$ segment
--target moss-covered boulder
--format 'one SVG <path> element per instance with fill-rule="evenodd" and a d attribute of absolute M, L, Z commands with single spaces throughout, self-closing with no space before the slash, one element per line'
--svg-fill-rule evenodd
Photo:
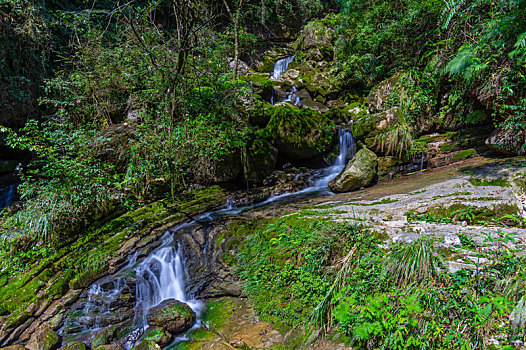
<path fill-rule="evenodd" d="M 334 52 L 334 42 L 336 38 L 335 31 L 334 32 L 335 22 L 332 14 L 323 19 L 310 21 L 304 28 L 301 33 L 295 44 L 296 49 L 303 51 L 309 59 L 322 60 L 332 60 Z"/>
<path fill-rule="evenodd" d="M 357 152 L 355 156 L 335 178 L 329 182 L 329 186 L 330 190 L 336 193 L 348 192 L 360 189 L 360 188 L 370 186 L 377 176 L 377 169 L 378 163 L 376 153 L 364 148 Z"/>
<path fill-rule="evenodd" d="M 148 325 L 151 326 L 161 327 L 172 334 L 178 334 L 190 329 L 196 318 L 195 312 L 186 304 L 173 299 L 169 299 L 164 301 L 160 304 L 152 308 L 148 311 L 147 318 Z"/>
<path fill-rule="evenodd" d="M 146 330 L 146 331 L 142 339 L 146 341 L 152 341 L 162 347 L 168 344 L 169 344 L 173 337 L 170 333 L 166 331 L 161 327 L 151 327 Z"/>
<path fill-rule="evenodd" d="M 44 328 L 39 330 L 33 334 L 30 340 L 26 346 L 27 349 L 32 350 L 51 350 L 55 349 L 59 347 L 61 342 L 61 339 L 55 332 L 48 328 Z"/>
<path fill-rule="evenodd" d="M 397 92 L 400 87 L 400 83 L 403 79 L 404 75 L 402 73 L 398 73 L 393 76 L 383 81 L 372 88 L 369 94 L 368 100 L 369 104 L 369 112 L 374 113 L 381 112 L 400 104 L 398 99 L 399 95 Z"/>
<path fill-rule="evenodd" d="M 505 130 L 498 128 L 486 139 L 485 143 L 490 147 L 500 153 L 507 155 L 526 155 L 526 131 L 522 130 Z"/>
<path fill-rule="evenodd" d="M 319 112 L 286 106 L 273 107 L 271 119 L 267 127 L 271 134 L 279 151 L 290 158 L 299 160 L 312 158 L 320 155 L 330 150 L 334 139 L 335 131 L 335 127 L 334 123 Z"/>
<path fill-rule="evenodd" d="M 301 106 L 304 108 L 316 111 L 320 113 L 325 113 L 330 110 L 329 109 L 327 106 L 320 102 L 309 100 L 305 100 L 300 102 Z"/>
<path fill-rule="evenodd" d="M 340 74 L 339 68 L 334 65 L 310 60 L 301 63 L 297 68 L 299 72 L 299 76 L 296 82 L 297 89 L 306 88 L 313 97 L 322 96 L 327 99 L 333 100 L 338 99 L 342 90 L 342 77 Z"/>
<path fill-rule="evenodd" d="M 74 341 L 60 348 L 59 350 L 86 350 L 87 348 L 87 346 L 83 343 L 78 341 Z"/>
<path fill-rule="evenodd" d="M 161 350 L 161 347 L 155 342 L 151 340 L 144 340 L 139 343 L 139 344 L 132 348 L 132 350 Z"/>
<path fill-rule="evenodd" d="M 264 179 L 272 173 L 275 168 L 277 162 L 278 150 L 272 143 L 264 139 L 256 139 L 247 146 L 243 161 L 244 177 L 246 182 L 250 184 L 258 184 L 262 183 Z"/>
<path fill-rule="evenodd" d="M 363 117 L 357 120 L 352 124 L 351 129 L 353 135 L 356 140 L 364 140 L 368 138 L 372 138 L 388 130 L 400 120 L 399 112 L 399 108 L 395 107 L 385 111 L 373 114 L 364 114 Z"/>

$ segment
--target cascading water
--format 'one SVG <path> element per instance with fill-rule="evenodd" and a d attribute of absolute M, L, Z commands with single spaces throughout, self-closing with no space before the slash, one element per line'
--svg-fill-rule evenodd
<path fill-rule="evenodd" d="M 345 166 L 348 160 L 355 156 L 356 146 L 351 132 L 346 130 L 339 130 L 340 152 L 333 165 L 327 168 L 323 177 L 316 181 L 315 185 L 297 192 L 271 197 L 263 202 L 249 206 L 236 208 L 230 200 L 224 209 L 213 212 L 207 213 L 188 223 L 181 224 L 163 236 L 161 244 L 142 261 L 137 263 L 137 255 L 131 256 L 128 265 L 115 274 L 104 278 L 95 283 L 85 292 L 83 304 L 76 309 L 72 308 L 70 315 L 61 331 L 65 335 L 76 335 L 76 340 L 89 342 L 100 328 L 116 324 L 127 324 L 131 330 L 129 334 L 119 341 L 127 349 L 133 347 L 140 338 L 148 326 L 146 317 L 149 309 L 168 299 L 175 299 L 189 305 L 198 316 L 198 320 L 194 327 L 201 327 L 199 317 L 204 307 L 204 303 L 187 295 L 187 289 L 185 285 L 186 275 L 183 253 L 179 243 L 175 240 L 176 234 L 186 228 L 192 229 L 196 225 L 209 223 L 224 215 L 235 215 L 251 209 L 269 204 L 283 198 L 326 190 L 329 181 L 337 175 Z M 185 340 L 184 336 L 175 339 L 175 341 Z"/>
<path fill-rule="evenodd" d="M 273 71 L 272 78 L 277 79 L 284 73 L 285 73 L 287 69 L 289 64 L 295 60 L 295 56 L 291 56 L 279 60 L 275 63 Z"/>
<path fill-rule="evenodd" d="M 143 327 L 147 327 L 146 316 L 149 309 L 163 301 L 169 299 L 174 299 L 186 303 L 199 315 L 203 306 L 202 302 L 194 300 L 188 300 L 185 292 L 184 271 L 182 256 L 179 247 L 174 244 L 173 234 L 183 227 L 179 227 L 172 233 L 167 233 L 164 237 L 162 246 L 150 255 L 140 264 L 136 270 L 136 277 L 137 279 L 135 317 L 141 322 Z"/>
<path fill-rule="evenodd" d="M 337 176 L 343 169 L 346 165 L 348 160 L 352 159 L 356 152 L 356 144 L 351 131 L 347 130 L 339 129 L 339 143 L 340 151 L 338 156 L 335 160 L 333 164 L 325 170 L 326 175 L 319 179 L 315 183 L 315 188 L 326 188 L 329 182 Z"/>

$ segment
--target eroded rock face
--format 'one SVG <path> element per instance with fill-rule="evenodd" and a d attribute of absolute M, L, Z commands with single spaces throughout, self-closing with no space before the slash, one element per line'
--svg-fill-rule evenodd
<path fill-rule="evenodd" d="M 352 132 L 355 139 L 360 140 L 371 139 L 387 130 L 399 121 L 399 107 L 395 107 L 385 111 L 373 114 L 366 114 L 361 118 L 355 121 L 352 126 Z"/>
<path fill-rule="evenodd" d="M 41 330 L 34 333 L 30 340 L 26 346 L 27 349 L 32 350 L 50 350 L 58 348 L 60 345 L 61 339 L 55 332 L 48 328 L 45 328 Z"/>
<path fill-rule="evenodd" d="M 377 157 L 375 153 L 367 149 L 361 149 L 355 156 L 337 176 L 336 178 L 329 182 L 329 187 L 333 192 L 338 193 L 347 192 L 360 189 L 360 188 L 370 186 L 374 181 L 376 177 L 378 164 Z"/>
<path fill-rule="evenodd" d="M 195 312 L 186 304 L 173 299 L 169 299 L 162 302 L 148 311 L 147 318 L 148 325 L 152 326 L 161 327 L 172 334 L 178 334 L 190 329 L 196 318 Z"/>
<path fill-rule="evenodd" d="M 526 155 L 526 132 L 523 130 L 505 130 L 498 128 L 487 138 L 485 143 L 490 147 L 503 154 L 510 155 Z"/>

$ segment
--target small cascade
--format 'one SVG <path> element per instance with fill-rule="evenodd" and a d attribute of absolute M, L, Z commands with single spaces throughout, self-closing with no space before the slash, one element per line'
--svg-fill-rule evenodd
<path fill-rule="evenodd" d="M 300 101 L 300 97 L 297 94 L 298 91 L 296 87 L 293 85 L 291 91 L 288 95 L 286 99 L 284 101 L 292 102 L 293 104 L 297 106 L 298 105 Z"/>
<path fill-rule="evenodd" d="M 285 73 L 287 69 L 289 64 L 295 60 L 295 56 L 291 56 L 279 60 L 275 63 L 273 71 L 272 78 L 277 79 L 283 74 Z"/>
<path fill-rule="evenodd" d="M 164 240 L 163 246 L 151 254 L 142 262 L 136 270 L 137 283 L 136 304 L 135 310 L 137 319 L 141 321 L 143 326 L 146 326 L 146 315 L 148 310 L 152 307 L 167 299 L 174 299 L 186 303 L 199 315 L 202 307 L 202 303 L 192 300 L 188 300 L 185 292 L 184 271 L 182 256 L 179 247 L 173 244 L 173 234 L 166 234 Z"/>
<path fill-rule="evenodd" d="M 421 156 L 420 163 L 420 169 L 421 173 L 423 171 L 425 156 L 424 151 Z"/>
<path fill-rule="evenodd" d="M 351 131 L 347 130 L 339 129 L 339 143 L 340 151 L 338 156 L 330 167 L 327 168 L 325 173 L 326 175 L 319 179 L 315 183 L 315 188 L 326 188 L 329 182 L 337 176 L 344 168 L 349 160 L 353 158 L 356 153 L 356 144 Z"/>

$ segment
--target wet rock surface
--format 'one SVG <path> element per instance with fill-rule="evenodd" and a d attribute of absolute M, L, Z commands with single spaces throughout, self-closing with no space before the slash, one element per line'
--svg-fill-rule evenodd
<path fill-rule="evenodd" d="M 336 178 L 329 182 L 329 187 L 331 191 L 339 193 L 351 191 L 366 187 L 372 184 L 377 174 L 377 165 L 378 167 L 377 157 L 375 153 L 366 149 L 360 149 L 356 155 L 337 176 Z"/>
<path fill-rule="evenodd" d="M 196 313 L 186 304 L 176 300 L 169 299 L 162 302 L 158 305 L 150 309 L 147 314 L 147 321 L 150 326 L 162 327 L 171 334 L 179 334 L 189 329 L 196 320 Z"/>

